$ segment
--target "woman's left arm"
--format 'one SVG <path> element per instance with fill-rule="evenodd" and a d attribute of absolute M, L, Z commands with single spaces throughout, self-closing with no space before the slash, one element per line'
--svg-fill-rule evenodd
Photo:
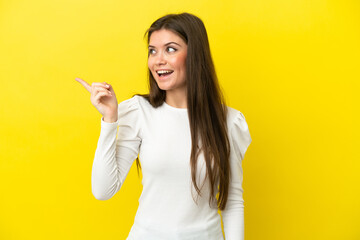
<path fill-rule="evenodd" d="M 226 208 L 222 211 L 222 215 L 224 227 L 225 239 L 228 240 L 244 240 L 244 208 L 243 191 L 242 184 L 243 180 L 242 159 L 243 161 L 247 149 L 252 140 L 249 131 L 248 126 L 242 113 L 237 111 L 236 115 L 233 119 L 232 123 L 229 127 L 230 153 L 230 173 L 231 171 L 228 198 Z"/>

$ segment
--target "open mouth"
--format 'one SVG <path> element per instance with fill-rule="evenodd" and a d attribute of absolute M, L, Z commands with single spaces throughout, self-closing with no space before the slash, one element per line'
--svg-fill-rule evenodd
<path fill-rule="evenodd" d="M 155 72 L 157 73 L 159 77 L 164 77 L 168 76 L 174 72 L 175 71 L 169 70 L 159 70 Z"/>

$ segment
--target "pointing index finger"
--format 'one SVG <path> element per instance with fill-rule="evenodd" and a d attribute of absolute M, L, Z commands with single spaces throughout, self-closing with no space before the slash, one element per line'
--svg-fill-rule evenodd
<path fill-rule="evenodd" d="M 91 92 L 91 85 L 89 84 L 85 81 L 79 78 L 75 78 L 75 80 L 79 82 L 79 83 L 83 85 L 88 92 Z"/>

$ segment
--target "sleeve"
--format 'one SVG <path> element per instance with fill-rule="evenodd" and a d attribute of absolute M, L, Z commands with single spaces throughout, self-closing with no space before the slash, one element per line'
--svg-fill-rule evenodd
<path fill-rule="evenodd" d="M 252 140 L 249 131 L 244 115 L 240 112 L 238 112 L 229 131 L 230 141 L 230 178 L 228 198 L 226 208 L 222 212 L 224 231 L 226 240 L 244 240 L 244 206 L 242 182 L 243 180 L 242 161 L 244 158 L 245 153 Z"/>
<path fill-rule="evenodd" d="M 139 104 L 137 99 L 134 97 L 120 103 L 118 106 L 118 121 L 113 123 L 104 122 L 103 118 L 101 118 L 101 130 L 93 163 L 91 179 L 92 192 L 96 199 L 101 200 L 107 200 L 114 196 L 120 189 L 130 169 L 133 162 L 137 158 L 141 142 L 139 122 Z"/>

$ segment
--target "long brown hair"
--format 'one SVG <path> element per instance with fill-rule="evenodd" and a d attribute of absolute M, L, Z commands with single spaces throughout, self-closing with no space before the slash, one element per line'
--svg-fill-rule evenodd
<path fill-rule="evenodd" d="M 192 145 L 190 161 L 193 186 L 200 196 L 201 190 L 196 180 L 197 163 L 198 155 L 203 152 L 206 165 L 206 170 L 205 181 L 207 177 L 211 186 L 209 204 L 216 199 L 217 189 L 219 183 L 219 195 L 217 201 L 218 208 L 224 210 L 227 202 L 229 185 L 230 173 L 229 159 L 230 151 L 226 120 L 227 110 L 219 85 L 211 55 L 206 29 L 201 19 L 189 13 L 183 13 L 179 14 L 169 14 L 162 17 L 155 21 L 146 32 L 148 44 L 153 32 L 162 29 L 170 30 L 183 39 L 187 45 L 186 72 L 187 100 L 187 106 L 191 135 Z M 149 94 L 143 95 L 150 103 L 154 107 L 161 106 L 165 100 L 166 96 L 166 91 L 160 89 L 157 84 L 149 69 L 148 75 L 149 77 Z M 137 158 L 138 168 L 140 164 Z"/>

